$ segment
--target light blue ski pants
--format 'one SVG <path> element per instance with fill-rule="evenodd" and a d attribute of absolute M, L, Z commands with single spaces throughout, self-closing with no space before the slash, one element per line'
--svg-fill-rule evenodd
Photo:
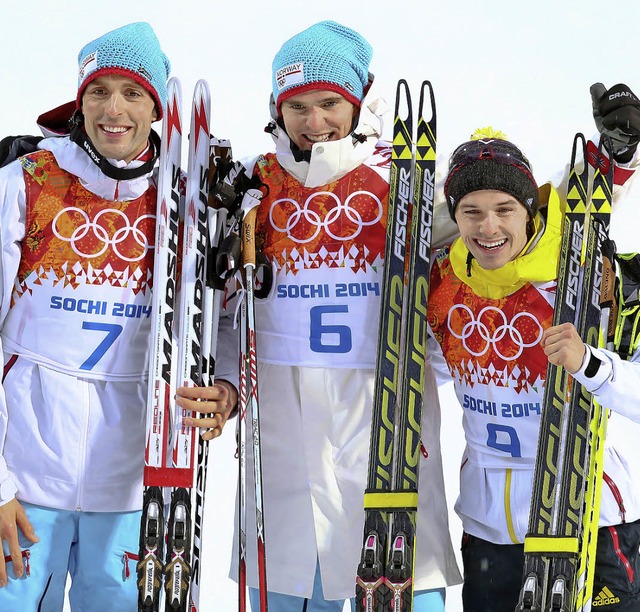
<path fill-rule="evenodd" d="M 21 537 L 20 542 L 23 551 L 28 551 L 28 559 L 22 555 L 30 574 L 18 580 L 14 576 L 11 562 L 7 563 L 8 585 L 0 590 L 0 611 L 12 611 L 60 612 L 63 608 L 67 575 L 71 580 L 69 599 L 73 612 L 95 612 L 137 610 L 136 560 L 138 553 L 141 512 L 111 513 L 80 512 L 51 509 L 24 503 L 23 505 L 40 541 L 34 544 Z M 5 542 L 4 553 L 6 558 L 8 550 Z"/>

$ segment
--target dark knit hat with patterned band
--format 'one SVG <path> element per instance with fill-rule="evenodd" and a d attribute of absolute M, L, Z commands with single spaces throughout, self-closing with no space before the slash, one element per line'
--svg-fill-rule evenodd
<path fill-rule="evenodd" d="M 444 189 L 445 196 L 451 217 L 455 222 L 455 211 L 460 200 L 469 193 L 480 190 L 495 190 L 507 193 L 524 205 L 532 218 L 538 210 L 538 188 L 528 160 L 516 145 L 500 138 L 482 138 L 466 142 L 459 146 L 450 157 L 449 170 Z"/>

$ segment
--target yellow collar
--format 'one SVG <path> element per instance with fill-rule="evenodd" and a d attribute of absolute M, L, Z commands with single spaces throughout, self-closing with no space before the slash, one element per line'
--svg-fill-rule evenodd
<path fill-rule="evenodd" d="M 547 213 L 546 223 L 538 212 L 534 220 L 535 233 L 519 256 L 499 269 L 489 270 L 482 269 L 474 259 L 471 263 L 469 276 L 467 270 L 467 260 L 469 252 L 460 237 L 450 247 L 450 261 L 455 275 L 472 289 L 477 296 L 493 299 L 499 299 L 514 293 L 529 282 L 546 282 L 556 279 L 560 250 L 562 227 L 562 213 L 558 194 L 550 185 L 546 184 L 540 188 L 541 207 L 546 199 Z"/>

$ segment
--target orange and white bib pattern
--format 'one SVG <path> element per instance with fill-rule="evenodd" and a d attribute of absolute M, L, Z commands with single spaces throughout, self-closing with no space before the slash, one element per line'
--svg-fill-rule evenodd
<path fill-rule="evenodd" d="M 268 299 L 256 301 L 256 316 L 259 334 L 258 347 L 261 360 L 272 363 L 317 367 L 373 368 L 375 363 L 381 282 L 387 216 L 389 156 L 388 148 L 378 148 L 370 160 L 335 182 L 316 188 L 307 188 L 281 168 L 273 154 L 258 158 L 255 170 L 269 189 L 258 210 L 257 244 L 274 267 L 274 287 Z"/>
<path fill-rule="evenodd" d="M 486 468 L 534 462 L 547 363 L 541 343 L 543 330 L 552 324 L 556 282 L 528 283 L 512 294 L 500 299 L 483 298 L 475 294 L 472 289 L 453 274 L 445 250 L 438 258 L 432 270 L 428 317 L 430 327 L 443 352 L 462 407 L 467 446 L 475 461 Z"/>
<path fill-rule="evenodd" d="M 86 190 L 76 177 L 60 169 L 50 151 L 41 151 L 21 158 L 26 186 L 26 231 L 22 246 L 22 256 L 12 297 L 12 304 L 4 325 L 3 338 L 5 351 L 27 356 L 34 361 L 62 371 L 92 378 L 133 380 L 145 375 L 151 311 L 150 304 L 155 234 L 155 187 L 133 201 L 107 201 Z"/>

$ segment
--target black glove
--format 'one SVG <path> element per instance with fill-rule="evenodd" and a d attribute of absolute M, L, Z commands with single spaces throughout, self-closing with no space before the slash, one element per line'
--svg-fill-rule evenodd
<path fill-rule="evenodd" d="M 616 161 L 623 163 L 629 162 L 633 156 L 640 140 L 640 101 L 627 85 L 618 84 L 608 89 L 601 83 L 595 83 L 590 88 L 594 118 L 597 128 L 602 135 L 607 135 L 611 140 L 613 151 L 613 156 Z"/>

